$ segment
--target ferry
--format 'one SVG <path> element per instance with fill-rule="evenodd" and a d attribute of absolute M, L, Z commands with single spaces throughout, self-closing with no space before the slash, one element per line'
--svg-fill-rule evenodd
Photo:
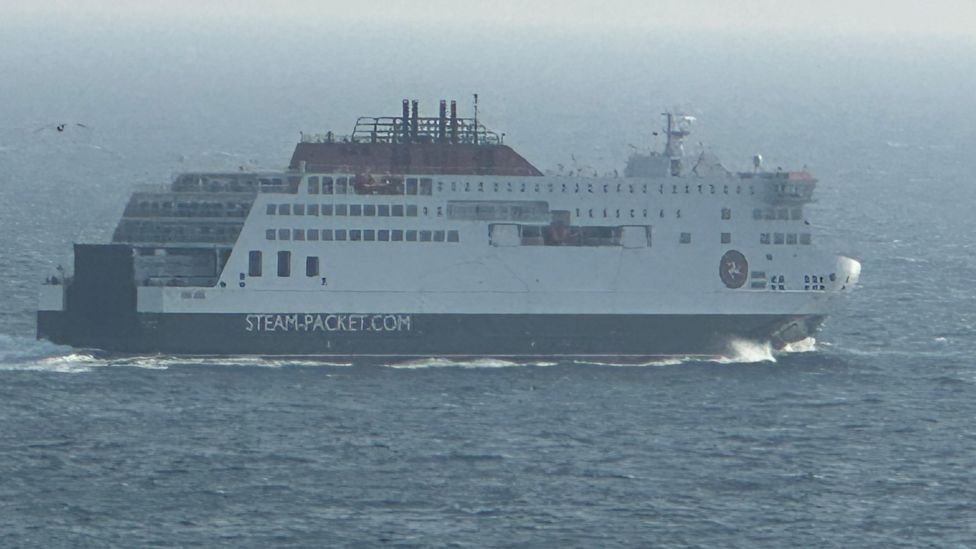
<path fill-rule="evenodd" d="M 728 357 L 741 340 L 782 348 L 814 336 L 836 301 L 858 283 L 859 261 L 821 248 L 806 213 L 818 181 L 806 171 L 766 170 L 758 154 L 750 171 L 731 172 L 709 155 L 687 156 L 683 148 L 694 118 L 665 112 L 664 151 L 632 154 L 623 171 L 605 176 L 542 172 L 479 121 L 476 101 L 473 117 L 459 117 L 456 101 L 440 101 L 438 116 L 420 116 L 418 101 L 403 100 L 400 116 L 359 117 L 351 134 L 303 134 L 285 171 L 181 173 L 165 186 L 134 191 L 109 243 L 75 243 L 73 269 L 50 276 L 40 288 L 37 336 L 60 344 L 126 354 L 310 356 L 342 360 L 406 360 L 436 357 L 467 359 L 644 361 L 668 357 Z"/>

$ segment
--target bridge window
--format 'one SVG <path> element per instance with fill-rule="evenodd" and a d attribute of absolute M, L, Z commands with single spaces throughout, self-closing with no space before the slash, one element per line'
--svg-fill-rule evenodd
<path fill-rule="evenodd" d="M 266 214 L 269 215 L 276 215 L 277 209 L 277 208 L 275 204 L 269 204 L 267 205 Z M 158 209 L 158 204 L 154 204 Z"/>
<path fill-rule="evenodd" d="M 333 214 L 333 205 L 331 204 L 322 204 L 321 207 L 321 215 L 324 216 L 332 216 Z"/>
<path fill-rule="evenodd" d="M 305 214 L 305 205 L 303 204 L 294 204 L 293 207 L 293 211 L 294 215 L 299 216 L 301 216 Z"/>
<path fill-rule="evenodd" d="M 290 240 L 290 231 L 287 229 L 279 229 L 278 234 L 278 239 L 281 240 Z"/>
<path fill-rule="evenodd" d="M 371 204 L 369 205 L 365 205 L 364 208 L 364 215 L 367 216 L 376 216 L 376 206 Z"/>
<path fill-rule="evenodd" d="M 459 242 L 459 232 L 456 230 L 451 230 L 447 232 L 447 241 L 450 242 Z"/>
<path fill-rule="evenodd" d="M 319 276 L 320 269 L 319 266 L 319 257 L 315 256 L 308 256 L 306 259 L 306 277 L 315 277 Z"/>
<path fill-rule="evenodd" d="M 392 205 L 391 212 L 393 217 L 400 217 L 404 216 L 404 206 L 402 205 Z"/>
<path fill-rule="evenodd" d="M 262 276 L 262 251 L 249 251 L 249 259 L 248 276 L 254 277 L 258 277 Z"/>
<path fill-rule="evenodd" d="M 279 251 L 277 254 L 277 277 L 289 277 L 291 272 L 291 251 Z"/>
<path fill-rule="evenodd" d="M 349 215 L 352 216 L 361 216 L 362 214 L 362 206 L 357 204 L 354 204 L 349 206 Z"/>
<path fill-rule="evenodd" d="M 319 176 L 313 176 L 308 178 L 308 194 L 319 194 Z"/>
<path fill-rule="evenodd" d="M 281 204 L 278 208 L 278 215 L 290 215 L 291 211 L 290 210 L 290 204 Z"/>
<path fill-rule="evenodd" d="M 390 214 L 390 206 L 385 204 L 377 206 L 377 215 L 383 217 L 388 217 Z"/>
<path fill-rule="evenodd" d="M 276 234 L 275 229 L 267 229 L 266 232 L 266 240 L 275 240 Z"/>
<path fill-rule="evenodd" d="M 319 205 L 317 204 L 311 204 L 307 206 L 307 212 L 306 210 L 307 215 L 312 216 L 318 216 L 319 214 Z"/>
<path fill-rule="evenodd" d="M 391 241 L 394 241 L 398 242 L 403 240 L 404 235 L 404 231 L 402 230 L 396 230 L 396 229 L 391 231 Z"/>
<path fill-rule="evenodd" d="M 318 241 L 319 239 L 319 230 L 315 229 L 310 229 L 306 231 L 306 236 L 308 241 Z"/>
<path fill-rule="evenodd" d="M 334 232 L 334 239 L 337 241 L 345 241 L 346 239 L 346 230 L 342 229 L 336 229 Z"/>
<path fill-rule="evenodd" d="M 336 178 L 335 183 L 335 194 L 342 195 L 347 194 L 347 178 L 343 177 L 339 177 L 341 178 Z"/>
<path fill-rule="evenodd" d="M 420 195 L 432 195 L 432 179 L 428 178 L 420 178 Z"/>
<path fill-rule="evenodd" d="M 416 178 L 406 178 L 406 195 L 418 195 L 418 182 Z"/>
<path fill-rule="evenodd" d="M 322 194 L 333 194 L 333 181 L 331 177 L 322 177 L 322 181 L 321 188 Z"/>

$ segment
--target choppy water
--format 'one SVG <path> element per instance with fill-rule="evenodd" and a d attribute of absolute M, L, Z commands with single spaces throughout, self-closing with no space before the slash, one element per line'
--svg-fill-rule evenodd
<path fill-rule="evenodd" d="M 622 46 L 532 41 L 515 56 L 501 38 L 463 64 L 459 53 L 441 51 L 419 74 L 408 62 L 423 44 L 360 58 L 329 56 L 314 75 L 296 61 L 317 45 L 286 38 L 275 50 L 266 36 L 238 49 L 208 51 L 204 37 L 192 35 L 167 48 L 109 48 L 131 36 L 119 31 L 61 54 L 54 43 L 27 33 L 0 54 L 0 70 L 19 76 L 0 83 L 0 220 L 0 546 L 445 546 L 942 546 L 976 547 L 976 367 L 973 219 L 976 161 L 969 150 L 975 139 L 973 45 L 858 44 L 858 54 L 797 43 L 756 69 L 749 45 L 719 53 L 689 42 L 639 42 Z M 191 360 L 169 357 L 106 358 L 33 341 L 35 285 L 69 257 L 70 242 L 107 240 L 133 184 L 166 181 L 170 172 L 191 168 L 279 167 L 286 163 L 297 130 L 343 129 L 358 114 L 397 112 L 400 90 L 344 93 L 379 69 L 382 59 L 405 95 L 459 97 L 473 87 L 489 98 L 486 117 L 509 134 L 508 141 L 545 169 L 576 155 L 599 168 L 612 167 L 648 132 L 632 120 L 684 100 L 701 117 L 703 136 L 730 165 L 742 167 L 754 151 L 785 165 L 808 163 L 822 182 L 811 215 L 839 251 L 856 254 L 864 263 L 863 285 L 828 322 L 815 345 L 773 357 L 766 349 L 744 347 L 738 361 L 677 361 L 634 366 L 425 361 L 391 365 L 329 364 L 251 359 Z M 84 122 L 92 131 L 35 131 L 59 120 Z M 457 70 L 451 83 L 437 81 L 450 68 Z M 926 62 L 906 62 L 908 49 Z M 677 59 L 644 54 L 681 52 Z M 238 84 L 244 66 L 250 85 Z"/>

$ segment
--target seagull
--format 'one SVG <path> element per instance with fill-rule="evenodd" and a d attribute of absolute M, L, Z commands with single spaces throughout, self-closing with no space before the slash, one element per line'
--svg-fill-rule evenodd
<path fill-rule="evenodd" d="M 87 125 L 80 123 L 69 124 L 62 122 L 60 123 L 54 124 L 41 127 L 35 130 L 34 133 L 40 132 L 44 130 L 53 129 L 60 133 L 64 132 L 70 127 L 78 127 L 86 129 L 90 129 Z"/>

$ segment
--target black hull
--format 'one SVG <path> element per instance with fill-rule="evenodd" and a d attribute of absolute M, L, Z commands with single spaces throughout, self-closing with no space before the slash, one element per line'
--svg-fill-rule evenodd
<path fill-rule="evenodd" d="M 64 312 L 42 311 L 38 312 L 38 337 L 60 344 L 131 354 L 313 356 L 341 359 L 352 358 L 405 359 L 435 357 L 466 358 L 490 357 L 520 360 L 573 358 L 628 361 L 678 356 L 726 356 L 732 353 L 730 343 L 738 339 L 772 343 L 776 348 L 812 335 L 823 321 L 823 316 L 783 315 L 467 315 L 463 314 L 361 315 L 130 314 L 124 323 Z"/>

